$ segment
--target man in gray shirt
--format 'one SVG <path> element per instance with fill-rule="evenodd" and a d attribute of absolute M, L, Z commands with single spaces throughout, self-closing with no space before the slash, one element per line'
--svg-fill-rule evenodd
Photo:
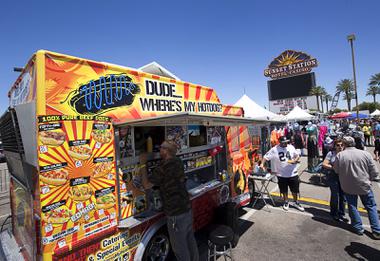
<path fill-rule="evenodd" d="M 363 205 L 366 208 L 372 231 L 372 234 L 375 239 L 380 239 L 380 227 L 376 204 L 373 192 L 371 188 L 371 181 L 376 179 L 379 173 L 371 154 L 365 151 L 356 149 L 355 146 L 355 142 L 354 138 L 348 136 L 343 138 L 343 142 L 345 147 L 345 150 L 337 154 L 336 159 L 333 165 L 334 171 L 338 174 L 342 189 L 345 192 L 347 201 L 352 225 L 356 234 L 363 235 L 364 231 L 361 218 L 357 208 L 357 200 L 359 196 Z"/>

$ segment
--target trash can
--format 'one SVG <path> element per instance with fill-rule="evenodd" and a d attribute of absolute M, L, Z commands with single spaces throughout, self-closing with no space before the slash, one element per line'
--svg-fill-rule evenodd
<path fill-rule="evenodd" d="M 234 234 L 232 242 L 232 247 L 235 247 L 238 243 L 240 235 L 239 230 L 238 222 L 238 218 L 239 210 L 237 204 L 234 202 L 226 202 L 218 207 L 216 211 L 215 222 L 217 224 L 229 226 L 232 230 Z"/>

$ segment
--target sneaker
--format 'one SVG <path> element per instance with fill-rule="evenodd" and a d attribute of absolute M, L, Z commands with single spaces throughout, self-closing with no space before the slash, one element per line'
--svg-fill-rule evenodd
<path fill-rule="evenodd" d="M 365 235 L 364 234 L 364 230 L 359 230 L 361 231 L 355 230 L 353 232 L 358 235 L 361 236 Z"/>
<path fill-rule="evenodd" d="M 347 223 L 349 222 L 349 220 L 343 216 L 341 217 L 334 216 L 333 219 L 338 222 L 342 222 Z"/>
<path fill-rule="evenodd" d="M 293 205 L 295 208 L 302 212 L 306 211 L 305 210 L 299 202 L 294 202 Z"/>
<path fill-rule="evenodd" d="M 340 222 L 340 218 L 336 216 L 331 217 L 334 218 L 332 219 L 338 222 Z"/>
<path fill-rule="evenodd" d="M 372 234 L 373 238 L 377 240 L 380 240 L 380 232 L 377 232 L 373 231 Z"/>
<path fill-rule="evenodd" d="M 289 207 L 289 202 L 285 202 L 283 205 L 283 209 L 286 211 L 288 211 Z"/>

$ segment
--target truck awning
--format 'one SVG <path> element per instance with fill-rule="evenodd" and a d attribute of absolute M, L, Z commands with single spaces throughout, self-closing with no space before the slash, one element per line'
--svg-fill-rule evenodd
<path fill-rule="evenodd" d="M 178 113 L 135 120 L 132 120 L 115 124 L 116 127 L 129 126 L 166 126 L 189 125 L 218 126 L 232 126 L 255 125 L 265 125 L 270 123 L 271 121 L 262 120 L 258 120 L 250 118 L 239 117 L 231 116 L 219 116 L 213 115 L 201 114 L 189 113 L 186 112 L 182 113 Z"/>

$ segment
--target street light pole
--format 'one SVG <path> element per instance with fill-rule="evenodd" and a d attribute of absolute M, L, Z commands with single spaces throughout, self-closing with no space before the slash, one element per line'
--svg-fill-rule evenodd
<path fill-rule="evenodd" d="M 347 40 L 350 42 L 352 58 L 353 74 L 354 89 L 355 95 L 356 104 L 357 120 L 357 124 L 359 124 L 359 115 L 358 98 L 357 91 L 356 76 L 355 63 L 354 56 L 354 52 L 353 41 L 357 39 L 356 38 L 354 34 L 352 34 L 347 36 Z"/>

